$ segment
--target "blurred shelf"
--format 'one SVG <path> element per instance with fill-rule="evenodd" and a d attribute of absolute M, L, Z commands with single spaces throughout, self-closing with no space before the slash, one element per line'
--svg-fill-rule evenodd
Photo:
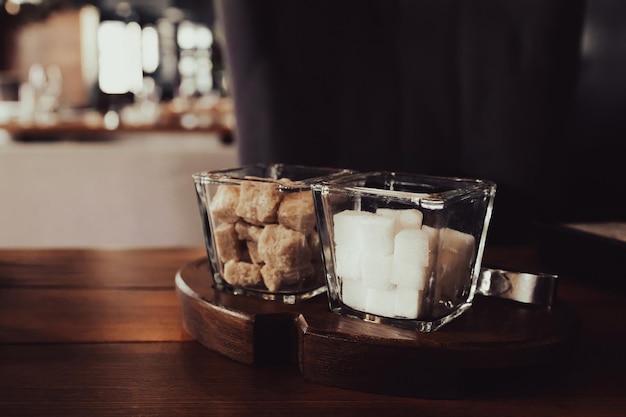
<path fill-rule="evenodd" d="M 196 133 L 200 132 L 213 133 L 231 133 L 232 129 L 225 124 L 220 123 L 216 123 L 206 126 L 201 126 L 190 128 L 186 128 L 177 123 L 159 123 L 151 125 L 147 125 L 131 126 L 121 125 L 113 129 L 109 129 L 102 126 L 90 126 L 89 124 L 77 122 L 65 122 L 46 125 L 27 125 L 16 123 L 12 123 L 0 124 L 0 129 L 4 130 L 13 135 L 37 136 L 38 135 L 81 135 L 86 134 L 109 135 L 117 133 L 134 133 L 167 132 L 179 133 L 183 132 Z"/>
<path fill-rule="evenodd" d="M 83 140 L 91 138 L 101 140 L 120 134 L 132 133 L 144 134 L 157 132 L 182 134 L 187 133 L 211 133 L 232 140 L 234 117 L 231 103 L 229 99 L 220 99 L 209 107 L 193 107 L 193 103 L 187 108 L 176 108 L 170 103 L 162 103 L 157 114 L 151 118 L 154 122 L 138 122 L 136 112 L 134 122 L 124 121 L 124 109 L 118 114 L 119 120 L 107 121 L 106 116 L 94 110 L 78 110 L 65 114 L 58 113 L 53 116 L 56 120 L 22 122 L 14 120 L 0 122 L 0 129 L 9 133 L 14 139 L 23 141 L 52 140 L 56 138 L 79 138 Z"/>

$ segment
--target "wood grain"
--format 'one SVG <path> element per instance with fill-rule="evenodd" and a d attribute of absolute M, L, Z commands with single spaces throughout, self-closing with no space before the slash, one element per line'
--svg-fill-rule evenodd
<path fill-rule="evenodd" d="M 164 248 L 160 249 L 6 249 L 0 250 L 0 288 L 41 287 L 94 288 L 162 288 L 173 289 L 175 272 L 182 266 L 181 261 L 194 259 L 206 255 L 206 250 L 199 248 Z"/>
<path fill-rule="evenodd" d="M 182 314 L 175 290 L 174 277 L 177 270 L 203 254 L 203 249 L 141 250 L 0 250 L 0 416 L 122 416 L 163 415 L 278 416 L 282 415 L 391 416 L 417 415 L 430 416 L 626 416 L 626 319 L 626 296 L 563 275 L 558 294 L 580 317 L 582 326 L 581 341 L 568 360 L 561 366 L 539 376 L 534 368 L 471 370 L 461 376 L 472 383 L 462 399 L 434 400 L 340 388 L 305 380 L 294 361 L 247 365 L 219 354 L 184 336 Z M 497 258 L 497 266 L 535 268 L 533 251 L 526 248 L 488 248 L 486 257 Z M 413 376 L 413 383 L 429 384 L 434 376 L 424 373 Z M 123 306 L 130 302 L 138 304 L 136 310 Z M 20 329 L 35 335 L 20 337 Z M 46 302 L 48 290 L 53 301 Z"/>

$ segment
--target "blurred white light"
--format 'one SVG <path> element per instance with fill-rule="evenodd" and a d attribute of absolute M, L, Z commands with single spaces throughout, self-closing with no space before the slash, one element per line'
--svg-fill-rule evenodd
<path fill-rule="evenodd" d="M 213 82 L 212 77 L 208 76 L 199 76 L 197 77 L 196 78 L 196 86 L 198 91 L 202 94 L 208 94 L 212 91 L 213 87 Z"/>
<path fill-rule="evenodd" d="M 119 114 L 115 111 L 109 110 L 104 116 L 103 121 L 104 127 L 108 130 L 113 130 L 117 129 L 120 123 L 120 119 Z"/>
<path fill-rule="evenodd" d="M 187 77 L 182 79 L 179 86 L 179 91 L 182 97 L 189 97 L 193 95 L 196 91 L 196 83 L 194 79 L 190 77 Z"/>
<path fill-rule="evenodd" d="M 142 88 L 143 80 L 141 46 L 141 28 L 137 22 L 126 23 L 119 21 L 105 21 L 100 23 L 98 34 L 99 64 L 99 85 L 101 90 L 108 94 L 122 94 L 132 91 L 138 91 Z"/>
<path fill-rule="evenodd" d="M 209 49 L 213 42 L 213 36 L 211 30 L 207 27 L 203 25 L 198 25 L 196 28 L 196 32 L 195 39 L 196 37 L 196 42 L 195 46 L 200 49 Z"/>
<path fill-rule="evenodd" d="M 177 43 L 181 49 L 191 49 L 195 47 L 195 39 L 196 33 L 195 26 L 192 22 L 188 21 L 184 21 L 179 24 L 177 35 Z"/>
<path fill-rule="evenodd" d="M 149 73 L 155 72 L 159 64 L 159 43 L 157 30 L 151 26 L 147 26 L 142 31 L 142 59 L 144 72 Z"/>
<path fill-rule="evenodd" d="M 33 87 L 40 90 L 45 88 L 46 80 L 46 75 L 44 67 L 40 64 L 36 63 L 30 66 L 28 76 L 28 80 Z"/>
<path fill-rule="evenodd" d="M 212 67 L 212 62 L 210 59 L 203 57 L 195 58 L 196 72 L 198 74 L 208 75 L 211 73 Z"/>
<path fill-rule="evenodd" d="M 199 121 L 197 116 L 193 114 L 189 113 L 187 113 L 182 116 L 180 120 L 180 123 L 183 128 L 191 130 L 191 129 L 195 129 L 199 125 Z"/>
<path fill-rule="evenodd" d="M 81 64 L 84 81 L 87 85 L 92 86 L 97 82 L 98 76 L 98 26 L 100 19 L 100 11 L 94 6 L 83 6 L 80 10 L 79 14 L 80 24 L 80 38 Z"/>
<path fill-rule="evenodd" d="M 181 55 L 178 65 L 180 74 L 184 76 L 189 76 L 195 74 L 196 70 L 196 62 L 193 56 L 185 55 Z"/>
<path fill-rule="evenodd" d="M 138 22 L 129 22 L 126 27 L 126 40 L 127 44 L 126 49 L 126 58 L 128 63 L 128 67 L 129 91 L 135 93 L 141 90 L 143 86 L 143 74 L 142 51 L 142 29 Z"/>

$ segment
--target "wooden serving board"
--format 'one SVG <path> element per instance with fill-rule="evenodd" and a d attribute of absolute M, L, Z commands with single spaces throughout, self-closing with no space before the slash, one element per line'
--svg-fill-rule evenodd
<path fill-rule="evenodd" d="M 297 366 L 302 376 L 309 381 L 348 389 L 399 396 L 453 398 L 466 395 L 481 384 L 493 384 L 494 389 L 501 389 L 513 380 L 537 385 L 548 380 L 567 361 L 580 335 L 580 321 L 575 312 L 559 300 L 551 307 L 522 304 L 506 300 L 477 296 L 472 307 L 460 317 L 435 332 L 423 333 L 342 316 L 329 312 L 326 295 L 291 305 L 232 294 L 214 289 L 207 260 L 203 258 L 184 265 L 176 275 L 176 289 L 181 305 L 184 330 L 194 339 L 208 348 L 238 362 L 255 366 Z"/>

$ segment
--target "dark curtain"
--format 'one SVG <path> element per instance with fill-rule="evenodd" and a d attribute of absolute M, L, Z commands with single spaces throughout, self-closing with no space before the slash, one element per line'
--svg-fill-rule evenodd
<path fill-rule="evenodd" d="M 561 210 L 562 195 L 566 189 L 567 146 L 572 100 L 578 74 L 579 48 L 585 0 L 327 0 L 305 1 L 271 0 L 217 0 L 217 14 L 225 36 L 225 46 L 235 104 L 241 163 L 272 162 L 351 168 L 361 170 L 390 170 L 439 175 L 485 178 L 497 182 L 498 190 L 490 240 L 514 242 L 528 238 L 529 221 L 550 218 Z"/>

